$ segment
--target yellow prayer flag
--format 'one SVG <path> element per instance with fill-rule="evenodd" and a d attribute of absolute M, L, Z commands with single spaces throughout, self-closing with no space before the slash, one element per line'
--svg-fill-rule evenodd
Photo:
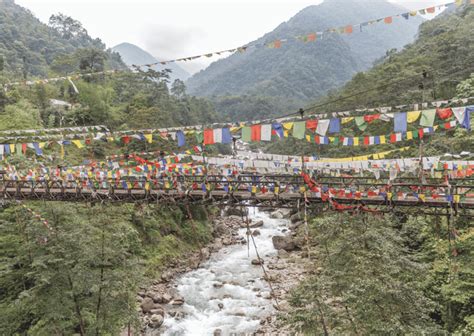
<path fill-rule="evenodd" d="M 274 191 L 275 194 L 278 194 L 279 192 L 279 186 L 275 186 Z"/>
<path fill-rule="evenodd" d="M 391 192 L 387 192 L 387 199 L 390 200 L 391 200 L 392 196 L 392 193 Z"/>
<path fill-rule="evenodd" d="M 114 137 L 107 137 L 107 141 L 109 142 L 113 142 L 114 141 Z"/>
<path fill-rule="evenodd" d="M 413 131 L 410 131 L 406 133 L 407 139 L 408 140 L 414 139 L 413 138 Z"/>
<path fill-rule="evenodd" d="M 460 197 L 461 199 L 460 195 L 453 195 L 453 199 L 455 203 L 459 203 L 460 201 Z"/>
<path fill-rule="evenodd" d="M 311 142 L 311 136 L 310 135 L 306 135 L 306 140 L 309 142 Z"/>
<path fill-rule="evenodd" d="M 293 126 L 294 122 L 286 122 L 288 123 L 283 123 L 282 125 L 285 130 L 291 130 Z"/>
<path fill-rule="evenodd" d="M 341 121 L 343 125 L 344 124 L 345 124 L 353 120 L 355 118 L 353 117 L 344 117 L 344 119 L 343 117 Z"/>
<path fill-rule="evenodd" d="M 257 187 L 256 186 L 252 186 L 251 191 L 254 195 L 257 191 Z"/>
<path fill-rule="evenodd" d="M 409 111 L 411 112 L 407 112 L 407 121 L 408 123 L 412 123 L 416 121 L 420 117 L 421 113 L 421 111 Z"/>
<path fill-rule="evenodd" d="M 353 144 L 354 146 L 358 146 L 359 144 L 359 138 L 358 137 L 354 137 L 353 140 Z"/>
<path fill-rule="evenodd" d="M 425 200 L 426 196 L 424 194 L 420 194 L 418 195 L 420 200 L 423 202 L 425 202 Z"/>
<path fill-rule="evenodd" d="M 15 144 L 11 144 L 9 145 L 10 149 L 10 152 L 13 154 L 15 152 L 15 148 L 16 148 Z"/>
<path fill-rule="evenodd" d="M 84 146 L 81 141 L 82 140 L 72 140 L 71 142 L 78 148 L 83 148 Z"/>
<path fill-rule="evenodd" d="M 379 154 L 374 154 L 373 157 L 374 160 L 378 160 L 379 158 Z"/>
<path fill-rule="evenodd" d="M 284 137 L 289 137 L 289 131 L 288 130 L 284 130 Z"/>
<path fill-rule="evenodd" d="M 153 139 L 153 135 L 151 134 L 144 134 L 144 136 L 146 140 L 148 143 L 152 143 Z"/>
<path fill-rule="evenodd" d="M 385 144 L 386 142 L 386 137 L 383 135 L 381 135 L 380 138 L 380 144 Z"/>
<path fill-rule="evenodd" d="M 300 192 L 303 193 L 306 191 L 305 186 L 300 186 Z"/>
<path fill-rule="evenodd" d="M 242 127 L 238 126 L 240 127 L 231 127 L 230 130 L 231 133 L 234 133 L 240 130 Z"/>
<path fill-rule="evenodd" d="M 40 148 L 44 148 L 46 144 L 45 142 L 40 142 L 39 145 Z"/>

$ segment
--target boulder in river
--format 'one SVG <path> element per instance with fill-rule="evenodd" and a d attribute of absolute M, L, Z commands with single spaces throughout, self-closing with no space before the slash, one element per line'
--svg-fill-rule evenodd
<path fill-rule="evenodd" d="M 283 219 L 284 217 L 283 213 L 279 210 L 277 210 L 275 211 L 270 214 L 270 218 L 279 219 Z"/>
<path fill-rule="evenodd" d="M 164 317 L 161 315 L 152 315 L 148 324 L 149 327 L 154 328 L 158 328 L 162 325 L 164 321 Z"/>
<path fill-rule="evenodd" d="M 257 236 L 261 234 L 259 230 L 257 229 L 256 229 L 252 231 L 252 236 Z"/>
<path fill-rule="evenodd" d="M 142 301 L 141 306 L 141 310 L 142 308 L 143 313 L 147 313 L 151 311 L 155 306 L 155 304 L 152 298 L 148 297 L 145 297 Z"/>
<path fill-rule="evenodd" d="M 251 262 L 252 265 L 261 265 L 265 262 L 261 259 L 253 259 Z"/>
<path fill-rule="evenodd" d="M 290 219 L 291 223 L 295 223 L 299 221 L 301 221 L 302 218 L 299 213 L 294 213 L 296 214 L 291 215 Z"/>
<path fill-rule="evenodd" d="M 263 220 L 259 220 L 254 222 L 253 222 L 249 224 L 249 228 L 255 228 L 262 227 L 264 225 L 264 221 Z"/>
<path fill-rule="evenodd" d="M 171 303 L 171 304 L 176 306 L 183 305 L 184 303 L 184 298 L 180 296 L 176 296 Z"/>
<path fill-rule="evenodd" d="M 275 249 L 280 250 L 282 249 L 286 251 L 292 251 L 296 249 L 296 245 L 291 237 L 283 236 L 273 236 L 272 239 L 273 244 L 275 248 Z"/>
<path fill-rule="evenodd" d="M 222 336 L 222 330 L 220 329 L 215 329 L 213 333 L 213 336 Z"/>

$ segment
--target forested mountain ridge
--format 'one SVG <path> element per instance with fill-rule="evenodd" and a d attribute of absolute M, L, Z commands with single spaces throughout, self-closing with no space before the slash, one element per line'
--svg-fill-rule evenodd
<path fill-rule="evenodd" d="M 202 96 L 222 96 L 247 94 L 253 96 L 276 97 L 292 102 L 293 107 L 322 96 L 329 90 L 338 87 L 349 79 L 357 72 L 369 68 L 375 60 L 381 57 L 390 49 L 399 48 L 412 41 L 422 20 L 416 17 L 399 23 L 395 22 L 391 25 L 378 24 L 371 27 L 364 27 L 363 32 L 354 31 L 351 35 L 327 34 L 319 41 L 308 43 L 297 41 L 285 42 L 280 49 L 250 48 L 245 52 L 235 54 L 227 58 L 213 63 L 206 69 L 196 74 L 186 82 L 190 93 Z M 319 5 L 305 8 L 287 22 L 281 24 L 273 31 L 252 43 L 267 43 L 277 39 L 306 35 L 312 32 L 361 22 L 408 11 L 406 9 L 385 1 L 352 0 L 348 1 L 328 0 Z"/>
<path fill-rule="evenodd" d="M 319 109 L 319 111 L 333 111 L 380 105 L 386 106 L 452 98 L 457 94 L 456 88 L 459 83 L 468 78 L 474 71 L 474 62 L 472 56 L 474 49 L 474 9 L 472 5 L 466 5 L 444 13 L 433 19 L 422 24 L 417 39 L 412 43 L 399 52 L 392 52 L 387 55 L 368 71 L 359 73 L 340 89 L 334 90 L 315 104 L 322 104 L 330 101 L 334 102 Z M 351 98 L 344 97 L 352 94 Z M 421 75 L 426 72 L 425 78 Z"/>
<path fill-rule="evenodd" d="M 31 77 L 45 77 L 52 73 L 64 75 L 58 68 L 50 68 L 56 61 L 65 56 L 71 57 L 73 53 L 79 49 L 105 50 L 105 46 L 99 38 L 95 39 L 89 36 L 86 29 L 77 21 L 61 14 L 51 16 L 49 25 L 44 24 L 27 9 L 20 6 L 11 1 L 0 1 L 0 53 L 3 63 L 3 70 L 12 78 L 23 79 Z M 107 64 L 108 68 L 124 68 L 124 65 L 116 55 L 108 53 Z"/>
<path fill-rule="evenodd" d="M 159 60 L 146 51 L 135 45 L 130 43 L 122 43 L 111 48 L 115 52 L 119 53 L 123 61 L 129 66 L 136 65 L 153 64 L 159 62 Z M 165 69 L 171 69 L 170 77 L 170 81 L 173 82 L 176 78 L 184 81 L 190 77 L 189 73 L 175 63 L 170 63 L 165 65 L 157 64 L 151 67 L 157 71 L 161 71 Z"/>

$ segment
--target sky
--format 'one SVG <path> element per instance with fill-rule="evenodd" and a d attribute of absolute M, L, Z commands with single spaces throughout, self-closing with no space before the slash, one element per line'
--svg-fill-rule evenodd
<path fill-rule="evenodd" d="M 123 42 L 128 42 L 137 45 L 161 60 L 178 58 L 238 47 L 256 39 L 275 28 L 281 23 L 288 20 L 306 6 L 320 4 L 322 0 L 16 0 L 16 3 L 31 10 L 41 21 L 47 22 L 50 16 L 59 12 L 68 15 L 81 22 L 92 37 L 99 37 L 109 48 Z M 390 0 L 411 9 L 416 9 L 449 2 L 449 0 Z M 217 59 L 203 59 L 178 64 L 191 73 L 197 72 Z"/>

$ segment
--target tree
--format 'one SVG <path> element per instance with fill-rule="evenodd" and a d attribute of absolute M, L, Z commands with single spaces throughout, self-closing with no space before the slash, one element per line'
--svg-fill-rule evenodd
<path fill-rule="evenodd" d="M 61 13 L 51 16 L 49 20 L 49 26 L 59 33 L 61 37 L 67 40 L 88 36 L 87 31 L 80 22 L 76 20 L 71 17 Z"/>
<path fill-rule="evenodd" d="M 171 89 L 171 93 L 178 98 L 182 98 L 186 96 L 186 88 L 185 84 L 182 80 L 178 79 L 176 79 L 173 83 Z"/>
<path fill-rule="evenodd" d="M 428 316 L 434 305 L 424 294 L 420 279 L 428 267 L 411 256 L 399 232 L 399 221 L 393 216 L 376 216 L 362 213 L 353 215 L 345 214 L 326 215 L 313 221 L 313 238 L 317 244 L 316 253 L 319 260 L 314 267 L 319 267 L 318 274 L 309 278 L 294 292 L 291 302 L 295 308 L 291 313 L 290 322 L 306 334 L 334 334 L 355 335 L 436 333 L 438 329 L 435 323 Z"/>

